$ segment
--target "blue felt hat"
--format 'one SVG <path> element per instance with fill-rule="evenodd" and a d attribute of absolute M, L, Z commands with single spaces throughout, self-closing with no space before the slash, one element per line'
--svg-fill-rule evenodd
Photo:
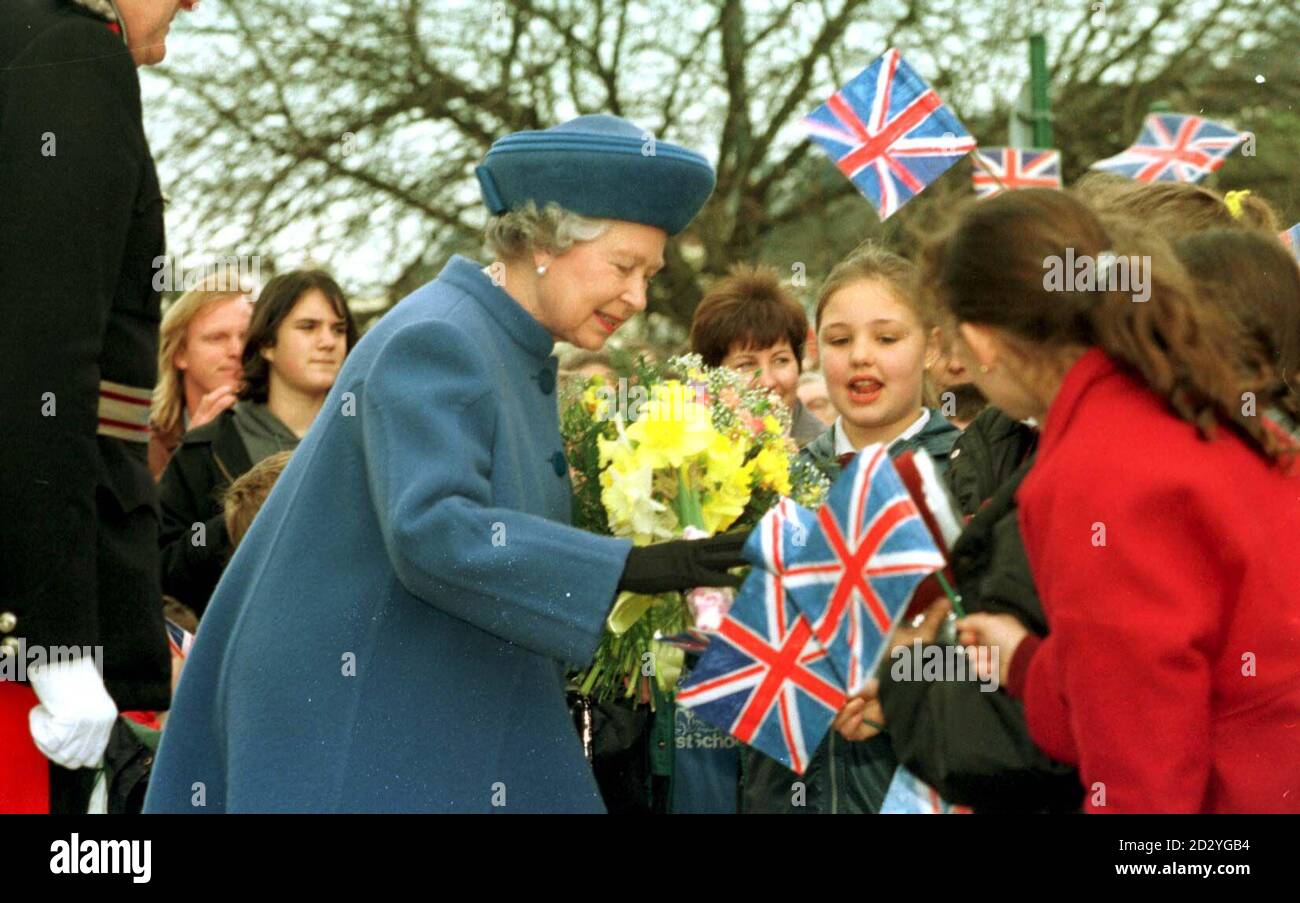
<path fill-rule="evenodd" d="M 584 216 L 634 222 L 659 227 L 671 235 L 681 232 L 703 206 L 715 186 L 715 173 L 705 156 L 676 145 L 658 141 L 627 120 L 604 114 L 582 116 L 546 130 L 517 132 L 495 141 L 476 172 L 485 203 L 493 215 L 516 209 L 531 199 L 540 208 L 551 202 Z"/>

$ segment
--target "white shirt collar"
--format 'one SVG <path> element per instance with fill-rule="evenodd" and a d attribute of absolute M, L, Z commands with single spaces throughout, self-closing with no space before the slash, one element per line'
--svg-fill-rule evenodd
<path fill-rule="evenodd" d="M 856 453 L 859 449 L 854 448 L 847 436 L 842 425 L 842 416 L 838 416 L 832 426 L 833 434 L 834 452 L 837 457 L 847 453 Z M 889 444 L 890 449 L 897 443 L 911 438 L 918 434 L 926 426 L 932 414 L 928 408 L 923 407 L 916 420 Z"/>

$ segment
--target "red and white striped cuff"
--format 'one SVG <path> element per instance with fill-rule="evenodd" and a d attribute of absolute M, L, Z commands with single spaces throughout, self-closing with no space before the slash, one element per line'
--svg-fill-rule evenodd
<path fill-rule="evenodd" d="M 104 380 L 99 383 L 98 434 L 128 441 L 147 443 L 150 437 L 149 417 L 150 413 L 152 390 L 139 388 Z"/>

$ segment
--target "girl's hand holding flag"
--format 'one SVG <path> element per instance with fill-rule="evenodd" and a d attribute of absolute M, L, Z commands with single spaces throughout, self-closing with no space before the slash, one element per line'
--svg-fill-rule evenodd
<path fill-rule="evenodd" d="M 998 672 L 997 677 L 1000 686 L 1007 686 L 1012 660 L 1021 642 L 1030 632 L 1014 615 L 1004 614 L 974 613 L 956 622 L 959 644 L 964 647 L 980 678 L 986 680 L 991 678 L 994 664 L 989 650 L 995 646 L 998 650 L 996 665 Z"/>
<path fill-rule="evenodd" d="M 868 740 L 885 730 L 884 712 L 878 697 L 879 681 L 875 679 L 867 680 L 862 690 L 848 699 L 845 705 L 836 715 L 831 725 L 845 740 L 856 742 Z"/>
<path fill-rule="evenodd" d="M 878 697 L 879 681 L 872 679 L 866 683 L 862 691 L 848 699 L 844 707 L 837 714 L 831 726 L 845 739 L 852 742 L 867 740 L 883 731 L 886 725 L 884 713 Z M 890 656 L 892 660 L 894 649 L 911 647 L 918 640 L 924 645 L 932 644 L 951 609 L 947 598 L 940 598 L 929 606 L 918 618 L 915 624 L 899 624 L 892 633 Z"/>

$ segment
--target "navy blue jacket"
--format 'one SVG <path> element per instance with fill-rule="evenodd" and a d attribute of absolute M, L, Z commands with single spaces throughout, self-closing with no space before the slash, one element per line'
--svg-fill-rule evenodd
<path fill-rule="evenodd" d="M 148 793 L 145 811 L 409 811 L 442 812 L 603 811 L 602 803 L 565 703 L 562 662 L 585 666 L 595 651 L 631 543 L 589 534 L 570 527 L 571 492 L 557 419 L 552 337 L 471 261 L 457 257 L 434 280 L 398 304 L 372 328 L 349 356 L 319 415 L 242 542 L 213 595 L 182 678 Z"/>

